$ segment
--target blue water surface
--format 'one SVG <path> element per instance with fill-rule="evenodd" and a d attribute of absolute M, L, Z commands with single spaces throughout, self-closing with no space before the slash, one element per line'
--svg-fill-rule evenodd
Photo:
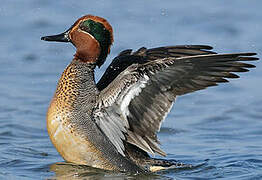
<path fill-rule="evenodd" d="M 134 0 L 130 1 L 112 0 L 99 0 L 95 1 L 83 0 L 74 1 L 32 0 L 23 1 L 19 0 L 1 0 L 0 13 L 0 129 L 0 179 L 169 179 L 262 179 L 262 62 L 253 62 L 258 67 L 247 73 L 240 74 L 241 78 L 233 80 L 229 83 L 183 96 L 178 98 L 171 112 L 163 123 L 159 136 L 162 143 L 162 147 L 168 154 L 166 158 L 175 159 L 196 166 L 190 169 L 178 169 L 160 172 L 154 175 L 135 176 L 101 171 L 90 168 L 65 163 L 51 143 L 46 130 L 45 115 L 56 86 L 57 81 L 63 70 L 71 60 L 75 50 L 73 46 L 69 44 L 44 42 L 40 40 L 41 36 L 59 33 L 69 28 L 76 19 L 87 13 L 104 17 L 113 25 L 115 41 L 107 61 L 101 68 L 96 70 L 96 78 L 99 79 L 110 62 L 120 51 L 129 48 L 137 49 L 143 46 L 150 47 L 183 44 L 205 44 L 213 46 L 217 52 L 223 53 L 240 52 L 257 52 L 260 58 L 262 53 L 262 1 L 212 0 L 214 1 L 194 0 L 183 1 L 175 0 L 154 0 L 148 1 Z"/>

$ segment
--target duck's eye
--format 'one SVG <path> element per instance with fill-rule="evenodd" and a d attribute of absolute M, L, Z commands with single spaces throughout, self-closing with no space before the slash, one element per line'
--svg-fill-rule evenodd
<path fill-rule="evenodd" d="M 86 22 L 88 21 L 83 21 L 85 22 L 82 22 L 79 26 L 80 29 L 86 32 L 90 32 L 89 23 Z"/>

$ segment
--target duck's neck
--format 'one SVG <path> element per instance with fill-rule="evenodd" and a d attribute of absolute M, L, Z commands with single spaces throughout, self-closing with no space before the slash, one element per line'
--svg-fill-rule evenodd
<path fill-rule="evenodd" d="M 96 97 L 98 93 L 94 78 L 94 74 L 95 64 L 83 61 L 75 58 L 64 71 L 58 83 L 58 85 L 55 96 L 56 96 L 57 101 L 61 103 L 60 105 L 64 105 L 68 107 L 66 108 L 79 109 L 84 108 L 90 110 L 94 107 L 96 101 Z"/>
<path fill-rule="evenodd" d="M 75 58 L 76 59 L 82 61 L 82 62 L 93 63 L 97 62 L 99 57 L 100 52 L 100 48 L 96 46 L 93 46 L 93 45 L 89 47 L 78 48 L 75 55 L 74 54 Z"/>
<path fill-rule="evenodd" d="M 80 60 L 86 62 L 94 63 L 98 60 L 100 53 L 101 50 L 99 42 L 92 36 L 90 34 L 86 33 L 80 33 L 77 31 L 73 31 L 70 35 L 70 36 L 73 41 L 76 48 L 76 50 L 75 59 Z"/>

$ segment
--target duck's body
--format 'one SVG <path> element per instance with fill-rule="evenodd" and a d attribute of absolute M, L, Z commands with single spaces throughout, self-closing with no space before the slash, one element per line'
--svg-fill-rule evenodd
<path fill-rule="evenodd" d="M 59 81 L 57 89 L 49 107 L 47 115 L 47 127 L 50 138 L 57 150 L 66 161 L 78 164 L 87 165 L 98 168 L 110 170 L 115 170 L 139 172 L 142 171 L 137 166 L 121 156 L 118 153 L 110 142 L 97 126 L 93 119 L 94 107 L 96 107 L 96 100 L 99 92 L 94 81 L 94 65 L 90 65 L 75 58 L 64 71 Z M 119 167 L 120 164 L 125 167 Z"/>
<path fill-rule="evenodd" d="M 94 70 L 96 65 L 101 66 L 110 50 L 113 40 L 112 29 L 107 21 L 99 17 L 89 15 L 81 18 L 67 31 L 59 35 L 43 37 L 42 40 L 71 42 L 78 48 L 75 56 L 63 73 L 58 83 L 57 89 L 49 107 L 47 115 L 47 129 L 52 142 L 63 158 L 69 162 L 110 170 L 126 171 L 134 173 L 159 170 L 178 165 L 174 162 L 150 158 L 149 154 L 157 153 L 164 156 L 164 152 L 160 149 L 156 134 L 160 127 L 163 120 L 171 108 L 176 96 L 213 86 L 220 82 L 228 82 L 223 78 L 237 78 L 238 76 L 230 72 L 242 72 L 254 66 L 249 64 L 241 63 L 236 61 L 245 61 L 258 60 L 254 57 L 249 57 L 256 54 L 254 53 L 225 54 L 219 55 L 211 51 L 209 46 L 174 46 L 151 49 L 142 48 L 135 52 L 128 50 L 122 52 L 113 61 L 97 85 L 94 80 Z"/>

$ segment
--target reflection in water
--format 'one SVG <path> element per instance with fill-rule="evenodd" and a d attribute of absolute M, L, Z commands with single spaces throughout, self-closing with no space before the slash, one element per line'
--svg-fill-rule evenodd
<path fill-rule="evenodd" d="M 152 173 L 140 175 L 131 175 L 131 174 L 108 171 L 91 167 L 90 166 L 71 164 L 73 163 L 59 162 L 55 163 L 51 165 L 49 170 L 55 173 L 55 175 L 48 179 L 93 179 L 126 179 L 174 179 L 167 176 L 174 173 L 175 172 L 181 172 L 185 171 L 192 172 L 196 171 L 197 172 L 201 170 L 202 169 L 210 168 L 207 164 L 208 159 L 206 161 L 196 165 L 179 168 L 174 168 L 162 171 L 160 171 L 156 173 Z"/>
<path fill-rule="evenodd" d="M 55 176 L 50 179 L 58 179 L 93 179 L 120 179 L 141 179 L 156 179 L 160 178 L 159 175 L 150 174 L 146 175 L 131 175 L 123 173 L 120 173 L 109 171 L 104 170 L 91 167 L 82 165 L 77 165 L 69 163 L 61 162 L 57 162 L 59 163 L 55 163 L 50 166 L 50 171 L 55 172 Z M 161 178 L 162 179 L 165 177 Z"/>
<path fill-rule="evenodd" d="M 92 179 L 105 176 L 107 172 L 99 169 L 93 168 L 88 166 L 71 164 L 72 163 L 57 162 L 59 163 L 55 163 L 50 166 L 50 171 L 56 172 L 55 173 L 55 179 L 82 179 L 83 177 L 86 179 Z"/>

